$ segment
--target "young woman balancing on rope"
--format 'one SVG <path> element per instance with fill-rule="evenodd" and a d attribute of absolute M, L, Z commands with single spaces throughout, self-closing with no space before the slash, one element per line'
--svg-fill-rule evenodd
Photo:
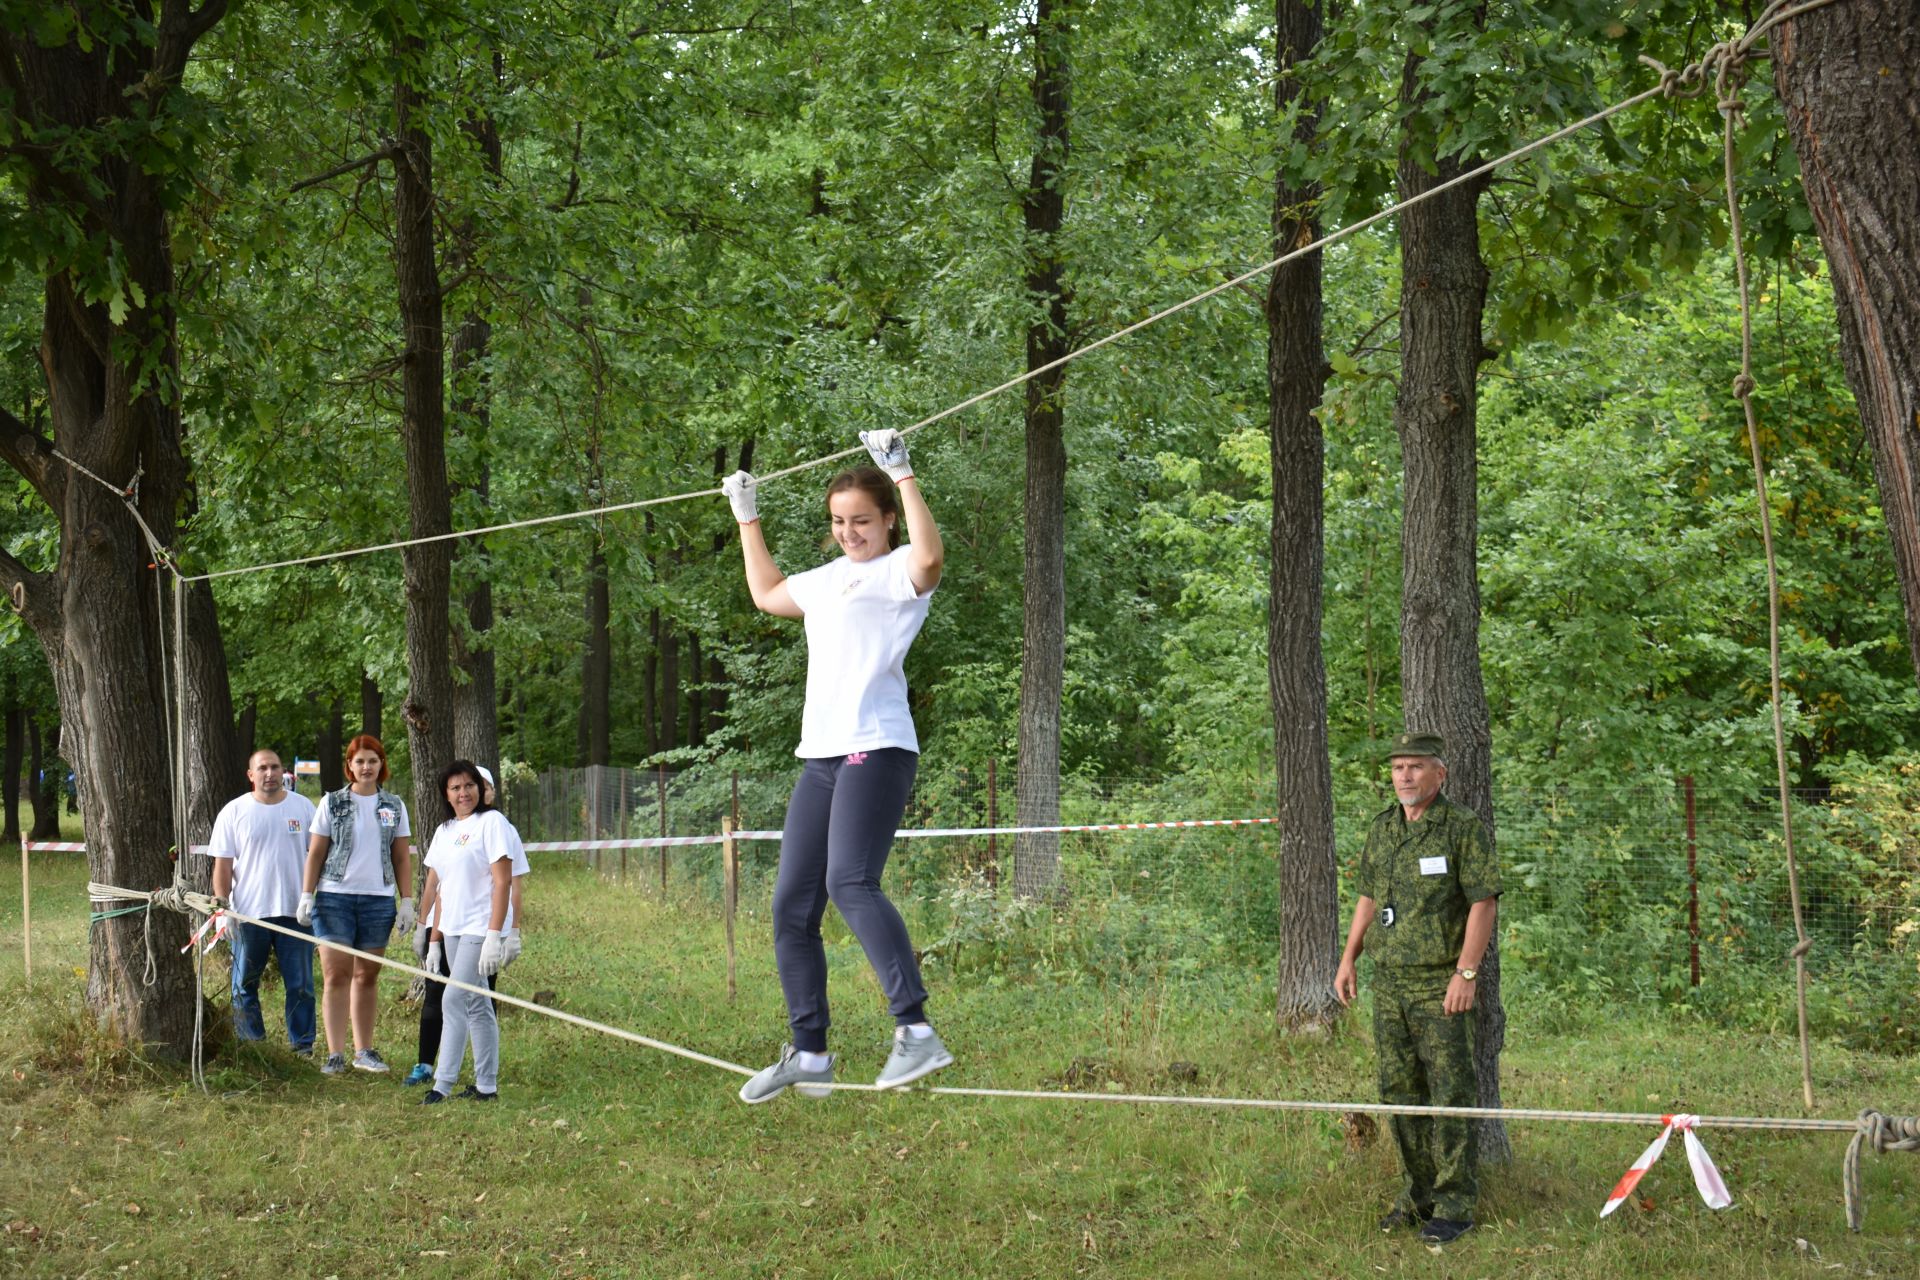
<path fill-rule="evenodd" d="M 382 786 L 390 775 L 383 744 L 372 735 L 360 734 L 349 743 L 345 760 L 350 785 L 324 796 L 311 821 L 303 890 L 296 917 L 301 925 L 311 924 L 320 943 L 338 942 L 364 952 L 383 954 L 392 931 L 411 932 L 416 921 L 411 889 L 410 828 L 405 804 Z M 346 1070 L 343 1042 L 350 1014 L 355 1068 L 382 1074 L 390 1069 L 372 1045 L 381 965 L 322 945 L 323 988 L 322 1013 L 328 1056 L 321 1071 L 338 1075 Z"/>
<path fill-rule="evenodd" d="M 833 901 L 859 940 L 885 991 L 896 1025 L 892 1052 L 876 1082 L 881 1087 L 903 1086 L 951 1063 L 953 1059 L 926 1018 L 926 993 L 904 922 L 878 884 L 915 775 L 919 747 L 907 700 L 903 659 L 927 615 L 945 558 L 940 534 L 910 468 L 906 445 L 896 430 L 860 434 L 876 465 L 839 474 L 828 486 L 826 502 L 832 536 L 845 555 L 819 568 L 786 578 L 771 559 L 758 518 L 754 479 L 739 471 L 722 484 L 740 526 L 746 578 L 755 606 L 773 616 L 804 619 L 809 668 L 798 756 L 805 762 L 787 811 L 772 908 L 776 961 L 790 1016 L 791 1040 L 778 1061 L 751 1078 L 739 1093 L 744 1102 L 761 1103 L 794 1085 L 806 1096 L 826 1096 L 834 1074 L 834 1056 L 828 1053 L 827 967 L 820 926 L 828 902 Z M 911 541 L 900 545 L 902 520 Z"/>

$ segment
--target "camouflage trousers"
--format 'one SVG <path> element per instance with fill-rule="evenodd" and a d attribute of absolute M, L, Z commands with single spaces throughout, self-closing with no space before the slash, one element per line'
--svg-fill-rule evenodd
<path fill-rule="evenodd" d="M 1390 1104 L 1473 1106 L 1477 1101 L 1477 1079 L 1472 1050 L 1473 1014 L 1446 1015 L 1442 1009 L 1447 980 L 1414 982 L 1383 976 L 1376 970 L 1373 986 L 1373 1012 L 1380 1098 Z M 1407 1179 L 1398 1207 L 1453 1220 L 1471 1220 L 1477 1196 L 1477 1147 L 1470 1118 L 1395 1116 L 1389 1121 Z"/>

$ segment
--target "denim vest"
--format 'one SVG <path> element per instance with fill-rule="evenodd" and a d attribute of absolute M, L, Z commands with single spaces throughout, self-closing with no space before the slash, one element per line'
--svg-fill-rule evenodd
<path fill-rule="evenodd" d="M 323 879 L 337 881 L 344 880 L 352 857 L 356 826 L 351 785 L 325 796 L 325 805 L 331 833 L 331 842 L 324 866 Z M 376 792 L 376 812 L 384 808 L 392 809 L 393 821 L 379 823 L 383 884 L 394 885 L 391 850 L 403 801 L 382 788 Z"/>

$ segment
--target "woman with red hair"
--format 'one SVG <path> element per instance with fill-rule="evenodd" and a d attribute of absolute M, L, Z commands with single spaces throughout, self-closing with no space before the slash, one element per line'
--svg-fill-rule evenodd
<path fill-rule="evenodd" d="M 297 920 L 312 927 L 321 947 L 323 974 L 322 1018 L 328 1050 L 322 1073 L 341 1074 L 348 1068 L 343 1046 L 350 1018 L 354 1068 L 382 1074 L 390 1069 L 373 1046 L 380 964 L 327 945 L 333 943 L 383 955 L 392 931 L 411 932 L 416 914 L 411 891 L 410 824 L 403 800 L 383 788 L 390 775 L 385 749 L 377 737 L 361 733 L 348 744 L 345 761 L 349 785 L 322 797 L 309 827 L 309 850 Z"/>

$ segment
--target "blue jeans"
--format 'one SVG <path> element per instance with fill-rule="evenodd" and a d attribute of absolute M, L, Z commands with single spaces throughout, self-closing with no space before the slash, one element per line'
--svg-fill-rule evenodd
<path fill-rule="evenodd" d="M 258 990 L 270 953 L 278 965 L 285 991 L 285 1018 L 289 1041 L 295 1052 L 310 1052 L 316 1036 L 315 993 L 313 978 L 314 945 L 309 941 L 281 934 L 256 925 L 235 921 L 231 925 L 230 944 L 232 951 L 231 1000 L 235 1034 L 242 1040 L 264 1040 L 265 1026 Z M 301 928 L 291 916 L 269 918 L 274 924 L 297 930 Z"/>
<path fill-rule="evenodd" d="M 321 892 L 316 895 L 313 917 L 313 932 L 320 940 L 341 943 L 363 951 L 379 953 L 386 949 L 397 916 L 397 901 L 391 893 L 377 895 L 330 892 Z"/>

